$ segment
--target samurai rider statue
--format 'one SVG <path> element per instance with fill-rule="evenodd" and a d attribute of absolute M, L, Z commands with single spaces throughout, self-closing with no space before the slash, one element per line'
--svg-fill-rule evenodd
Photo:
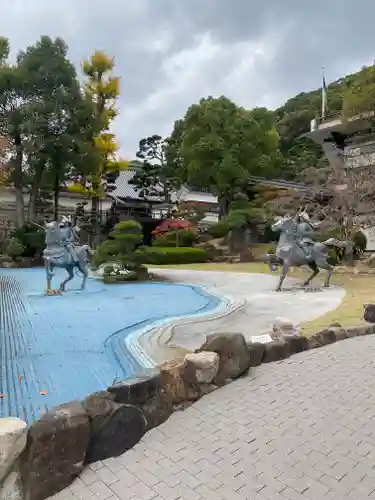
<path fill-rule="evenodd" d="M 290 268 L 295 266 L 298 267 L 308 265 L 313 272 L 304 283 L 303 286 L 308 286 L 312 280 L 319 272 L 321 268 L 327 271 L 327 276 L 324 285 L 326 287 L 330 286 L 330 281 L 334 266 L 328 262 L 329 256 L 328 252 L 329 248 L 338 248 L 343 250 L 349 256 L 352 252 L 352 242 L 348 241 L 341 241 L 331 238 L 323 242 L 315 242 L 314 239 L 318 224 L 311 221 L 305 210 L 300 210 L 298 214 L 294 216 L 286 216 L 277 219 L 272 226 L 272 231 L 281 233 L 280 235 L 275 254 L 269 253 L 265 255 L 264 262 L 268 264 L 272 272 L 276 270 L 278 265 L 282 267 L 282 273 L 275 291 L 280 291 Z"/>
<path fill-rule="evenodd" d="M 77 252 L 75 243 L 78 237 L 77 233 L 78 233 L 79 229 L 78 227 L 74 227 L 70 216 L 63 216 L 59 225 L 60 231 L 61 243 L 70 255 L 73 264 L 77 264 L 78 260 Z"/>
<path fill-rule="evenodd" d="M 305 254 L 307 259 L 312 259 L 315 242 L 316 231 L 318 227 L 318 224 L 312 222 L 307 212 L 305 211 L 299 211 L 294 218 L 295 224 L 296 222 L 295 229 L 296 243 L 298 244 Z"/>
<path fill-rule="evenodd" d="M 88 245 L 76 246 L 74 241 L 77 237 L 78 227 L 74 227 L 70 217 L 64 217 L 59 221 L 46 222 L 44 227 L 46 235 L 45 241 L 46 246 L 43 252 L 43 256 L 45 263 L 47 282 L 46 295 L 54 295 L 56 291 L 51 288 L 53 273 L 54 268 L 62 268 L 67 271 L 68 277 L 60 285 L 58 292 L 65 291 L 66 284 L 74 278 L 74 268 L 78 269 L 83 277 L 81 287 L 82 291 L 85 287 L 88 276 L 88 264 L 89 258 L 94 253 Z"/>

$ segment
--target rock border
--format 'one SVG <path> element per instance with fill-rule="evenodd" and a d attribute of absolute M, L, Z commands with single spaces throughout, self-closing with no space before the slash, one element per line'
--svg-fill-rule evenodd
<path fill-rule="evenodd" d="M 173 412 L 184 408 L 209 393 L 245 374 L 252 368 L 264 363 L 283 360 L 294 354 L 321 347 L 346 339 L 375 333 L 375 325 L 344 328 L 336 323 L 309 337 L 294 335 L 283 335 L 267 344 L 247 342 L 241 333 L 210 334 L 200 348 L 184 357 L 168 361 L 156 368 L 147 369 L 140 375 L 111 386 L 105 391 L 90 395 L 83 401 L 73 401 L 52 409 L 29 427 L 19 419 L 11 418 L 0 419 L 0 443 L 5 443 L 0 454 L 0 498 L 11 498 L 15 500 L 44 500 L 70 485 L 89 463 L 121 455 L 138 443 L 147 431 L 165 422 Z"/>

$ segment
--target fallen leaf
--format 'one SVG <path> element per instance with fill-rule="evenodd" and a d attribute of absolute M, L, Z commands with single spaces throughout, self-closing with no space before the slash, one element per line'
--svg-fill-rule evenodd
<path fill-rule="evenodd" d="M 40 395 L 48 395 L 48 391 L 40 391 Z"/>

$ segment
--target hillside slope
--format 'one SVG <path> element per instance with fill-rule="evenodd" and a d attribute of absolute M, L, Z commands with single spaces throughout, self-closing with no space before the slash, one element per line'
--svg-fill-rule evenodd
<path fill-rule="evenodd" d="M 299 172 L 308 167 L 321 167 L 325 162 L 321 148 L 310 140 L 305 138 L 300 138 L 301 134 L 308 132 L 310 128 L 310 122 L 315 117 L 319 117 L 321 113 L 321 104 L 322 92 L 321 88 L 308 92 L 303 92 L 290 99 L 281 107 L 276 110 L 278 132 L 281 139 L 280 148 L 285 160 L 285 178 L 292 179 L 298 177 Z M 372 105 L 369 101 L 375 87 L 375 66 L 363 67 L 359 72 L 348 75 L 333 82 L 328 85 L 327 101 L 328 103 L 327 118 L 341 113 L 347 109 L 351 109 L 360 102 L 361 107 L 367 108 Z"/>

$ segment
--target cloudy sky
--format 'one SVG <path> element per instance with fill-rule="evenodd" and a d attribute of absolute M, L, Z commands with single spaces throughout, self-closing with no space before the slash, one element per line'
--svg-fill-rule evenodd
<path fill-rule="evenodd" d="M 14 53 L 36 41 L 41 35 L 62 36 L 70 47 L 70 58 L 78 65 L 96 49 L 102 50 L 116 58 L 117 74 L 121 76 L 120 115 L 115 126 L 123 152 L 129 159 L 134 157 L 139 141 L 142 137 L 156 133 L 164 136 L 170 132 L 176 119 L 182 117 L 189 105 L 208 95 L 218 96 L 224 94 L 245 107 L 264 105 L 273 108 L 299 92 L 319 87 L 321 83 L 321 67 L 325 66 L 327 80 L 333 80 L 375 60 L 375 42 L 373 27 L 375 0 L 313 0 L 160 0 L 0 0 L 0 34 L 9 37 Z"/>

